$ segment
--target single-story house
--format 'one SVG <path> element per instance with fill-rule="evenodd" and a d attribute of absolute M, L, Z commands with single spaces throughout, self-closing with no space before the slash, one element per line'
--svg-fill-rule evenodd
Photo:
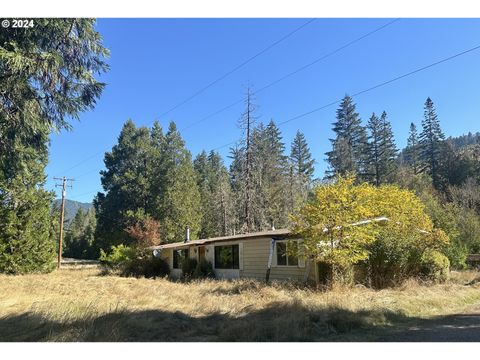
<path fill-rule="evenodd" d="M 281 229 L 218 237 L 195 240 L 190 240 L 188 228 L 185 241 L 159 245 L 150 248 L 156 256 L 163 258 L 169 265 L 171 278 L 178 278 L 182 276 L 182 263 L 184 258 L 188 257 L 200 261 L 204 259 L 211 263 L 216 277 L 220 279 L 251 278 L 267 281 L 272 280 L 291 280 L 305 282 L 309 281 L 323 283 L 327 281 L 329 268 L 325 268 L 325 264 L 318 263 L 301 256 L 301 246 L 302 240 L 298 238 L 288 229 Z M 379 217 L 353 223 L 352 226 L 361 226 L 373 222 L 384 223 L 390 220 L 385 217 Z M 298 246 L 299 257 L 288 255 L 292 252 L 287 250 L 287 246 Z"/>
<path fill-rule="evenodd" d="M 194 240 L 188 240 L 156 246 L 151 248 L 156 254 L 168 262 L 170 269 L 170 277 L 177 278 L 182 276 L 181 263 L 186 256 L 200 261 L 204 259 L 211 262 L 216 277 L 221 279 L 252 278 L 269 281 L 270 279 L 304 281 L 309 279 L 315 281 L 314 271 L 309 271 L 312 267 L 301 257 L 286 256 L 287 246 L 300 243 L 301 239 L 295 239 L 290 230 L 285 229 L 274 230 Z"/>

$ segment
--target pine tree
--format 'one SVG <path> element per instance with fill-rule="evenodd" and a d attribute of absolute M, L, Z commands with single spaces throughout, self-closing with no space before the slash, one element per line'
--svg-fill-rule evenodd
<path fill-rule="evenodd" d="M 190 233 L 192 238 L 196 238 L 200 231 L 201 211 L 200 194 L 190 152 L 185 148 L 185 144 L 178 131 L 174 122 L 171 122 L 165 137 L 161 151 L 161 166 L 159 170 L 164 173 L 164 181 L 161 199 L 156 199 L 160 205 L 159 212 L 161 215 L 159 219 L 161 224 L 161 237 L 163 242 L 172 242 L 184 240 L 186 227 L 190 227 Z"/>
<path fill-rule="evenodd" d="M 433 101 L 428 97 L 425 103 L 424 119 L 422 121 L 422 131 L 420 135 L 419 145 L 420 147 L 420 156 L 422 164 L 421 172 L 426 172 L 431 176 L 434 187 L 438 189 L 441 185 L 441 181 L 438 170 L 442 152 L 442 148 L 445 137 L 440 127 L 440 125 L 434 106 Z"/>
<path fill-rule="evenodd" d="M 232 194 L 228 172 L 223 163 L 223 161 L 218 153 L 213 151 L 208 155 L 203 151 L 195 157 L 194 166 L 197 176 L 197 181 L 201 197 L 202 218 L 200 236 L 201 238 L 227 235 L 233 233 L 233 203 Z"/>
<path fill-rule="evenodd" d="M 307 184 L 311 183 L 314 172 L 314 164 L 315 162 L 312 158 L 311 153 L 305 138 L 304 134 L 299 131 L 298 130 L 291 145 L 290 161 L 293 167 L 294 174 L 299 177 L 302 181 Z"/>
<path fill-rule="evenodd" d="M 158 220 L 163 216 L 161 203 L 163 195 L 165 191 L 165 186 L 166 182 L 165 178 L 166 174 L 163 168 L 164 164 L 162 154 L 165 144 L 165 136 L 162 128 L 159 122 L 155 120 L 150 132 L 151 146 L 150 157 L 151 155 L 151 160 L 147 169 L 147 175 L 150 185 L 150 191 L 149 195 L 151 200 L 147 213 L 152 215 L 154 219 Z"/>
<path fill-rule="evenodd" d="M 211 185 L 213 209 L 215 215 L 216 229 L 216 233 L 220 235 L 228 235 L 233 233 L 233 196 L 228 171 L 224 165 L 221 157 L 217 152 L 211 151 L 208 158 L 209 165 L 211 169 L 212 178 Z"/>
<path fill-rule="evenodd" d="M 311 156 L 311 153 L 304 135 L 298 130 L 292 142 L 289 160 L 289 192 L 288 196 L 289 200 L 289 213 L 292 213 L 306 202 L 308 193 L 311 187 L 314 173 L 314 161 Z"/>
<path fill-rule="evenodd" d="M 210 185 L 210 172 L 207 153 L 204 149 L 202 152 L 198 154 L 194 161 L 194 169 L 196 173 L 198 188 L 200 193 L 201 213 L 202 213 L 201 226 L 199 234 L 199 238 L 215 237 L 215 218 L 211 206 L 211 199 L 212 197 Z"/>
<path fill-rule="evenodd" d="M 366 171 L 367 137 L 365 129 L 361 124 L 360 116 L 356 111 L 356 106 L 350 96 L 346 95 L 337 110 L 336 121 L 333 125 L 333 130 L 336 136 L 334 139 L 330 139 L 332 146 L 332 151 L 326 153 L 330 168 L 328 172 L 329 178 L 337 174 L 344 175 L 350 172 L 356 173 L 359 181 L 367 177 Z"/>
<path fill-rule="evenodd" d="M 380 183 L 391 182 L 392 179 L 397 167 L 396 162 L 398 150 L 397 150 L 394 137 L 393 132 L 390 121 L 388 120 L 387 113 L 383 110 L 380 120 L 381 128 L 380 132 L 381 138 L 380 144 L 381 148 L 380 156 L 381 168 L 381 174 Z"/>
<path fill-rule="evenodd" d="M 8 188 L 2 186 L 0 193 L 0 272 L 13 274 L 51 271 L 54 267 L 56 239 L 53 238 L 54 230 L 52 226 L 55 219 L 52 219 L 50 206 L 53 200 L 53 193 L 43 190 L 44 177 L 43 173 L 46 162 L 45 158 L 40 164 L 36 155 L 32 153 L 32 159 L 21 164 L 28 170 L 8 179 Z"/>
<path fill-rule="evenodd" d="M 280 130 L 272 119 L 265 128 L 262 123 L 255 129 L 253 142 L 254 192 L 254 206 L 255 230 L 269 229 L 273 226 L 282 227 L 286 227 L 288 223 L 288 194 L 287 190 L 288 180 L 288 165 L 287 158 L 284 154 L 285 149 Z"/>
<path fill-rule="evenodd" d="M 419 163 L 420 159 L 419 148 L 419 141 L 418 136 L 417 129 L 414 123 L 411 123 L 410 126 L 409 135 L 407 141 L 407 146 L 405 151 L 406 153 L 406 162 L 410 165 L 412 169 L 414 174 L 419 174 Z"/>
<path fill-rule="evenodd" d="M 378 186 L 392 180 L 396 166 L 397 150 L 395 145 L 393 133 L 390 122 L 388 120 L 386 112 L 384 111 L 379 119 L 374 112 L 366 125 L 369 132 L 368 155 L 368 167 L 372 183 Z"/>
<path fill-rule="evenodd" d="M 150 194 L 151 189 L 150 172 L 152 160 L 152 151 L 150 131 L 145 127 L 137 128 L 132 120 L 128 120 L 124 125 L 119 136 L 117 144 L 113 146 L 112 151 L 106 153 L 104 161 L 106 170 L 101 171 L 101 182 L 105 193 L 98 193 L 94 200 L 94 204 L 97 218 L 96 241 L 96 246 L 105 250 L 109 249 L 112 245 L 129 244 L 133 241 L 124 230 L 138 220 L 136 217 L 150 212 L 153 206 L 153 199 Z"/>
<path fill-rule="evenodd" d="M 56 236 L 53 226 L 58 220 L 52 217 L 51 205 L 53 194 L 44 190 L 45 176 L 44 171 L 48 158 L 48 136 L 53 130 L 70 129 L 67 119 L 78 119 L 81 112 L 93 108 L 104 87 L 93 75 L 103 72 L 108 68 L 103 59 L 108 53 L 101 43 L 101 38 L 94 28 L 94 19 L 35 19 L 35 27 L 26 29 L 4 29 L 0 33 L 0 62 L 1 66 L 0 87 L 0 213 L 0 272 L 19 273 L 51 270 L 54 266 Z"/>
<path fill-rule="evenodd" d="M 96 226 L 96 221 L 94 209 L 92 208 L 85 212 L 81 207 L 75 215 L 65 234 L 63 252 L 63 256 L 81 259 L 94 259 L 96 254 L 93 247 L 94 239 L 94 234 Z"/>
<path fill-rule="evenodd" d="M 372 181 L 375 185 L 379 186 L 381 182 L 381 146 L 382 138 L 381 134 L 382 128 L 382 124 L 380 118 L 373 113 L 369 120 L 367 124 L 367 128 L 369 131 L 369 157 L 368 161 L 370 172 L 372 177 Z"/>
<path fill-rule="evenodd" d="M 239 127 L 244 133 L 243 138 L 240 143 L 240 147 L 245 151 L 245 163 L 242 168 L 243 174 L 240 175 L 244 182 L 242 186 L 242 191 L 244 191 L 244 200 L 242 206 L 243 214 L 239 219 L 241 231 L 251 232 L 255 226 L 252 211 L 254 198 L 253 197 L 253 157 L 252 140 L 253 130 L 256 120 L 255 112 L 256 108 L 250 86 L 247 89 L 245 100 L 245 109 L 239 121 Z"/>
<path fill-rule="evenodd" d="M 233 194 L 234 212 L 234 222 L 233 229 L 234 233 L 241 232 L 246 230 L 245 223 L 245 216 L 246 184 L 245 180 L 246 156 L 244 147 L 237 145 L 235 147 L 231 148 L 229 157 L 231 160 L 230 168 L 229 172 L 231 185 Z"/>

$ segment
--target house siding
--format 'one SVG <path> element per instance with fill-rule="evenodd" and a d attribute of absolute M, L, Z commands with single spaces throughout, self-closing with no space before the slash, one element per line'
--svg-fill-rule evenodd
<path fill-rule="evenodd" d="M 243 252 L 243 270 L 240 274 L 240 277 L 249 278 L 255 278 L 261 280 L 265 280 L 268 264 L 269 253 L 270 251 L 271 238 L 262 238 L 260 239 L 250 240 L 244 241 Z M 272 263 L 270 275 L 270 280 L 288 280 L 303 281 L 306 269 L 306 267 L 292 266 L 276 266 Z"/>

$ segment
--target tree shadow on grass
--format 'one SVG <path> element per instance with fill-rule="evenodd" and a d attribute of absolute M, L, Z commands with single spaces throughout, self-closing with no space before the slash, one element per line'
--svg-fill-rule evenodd
<path fill-rule="evenodd" d="M 365 311 L 355 312 L 334 308 L 313 311 L 300 304 L 289 305 L 274 303 L 268 308 L 234 315 L 217 313 L 202 317 L 193 317 L 181 312 L 168 312 L 153 310 L 133 312 L 119 311 L 97 316 L 86 316 L 80 320 L 66 321 L 52 320 L 39 313 L 26 313 L 0 319 L 0 341 L 123 341 L 132 342 L 169 341 L 327 341 L 371 341 L 389 329 L 392 325 L 410 320 L 399 313 L 380 311 Z"/>

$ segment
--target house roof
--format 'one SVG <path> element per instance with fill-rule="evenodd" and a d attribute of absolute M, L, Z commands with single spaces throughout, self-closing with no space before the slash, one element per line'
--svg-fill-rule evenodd
<path fill-rule="evenodd" d="M 208 238 L 204 239 L 194 240 L 171 243 L 150 247 L 151 250 L 159 249 L 180 248 L 184 247 L 184 248 L 195 245 L 201 245 L 215 242 L 219 242 L 237 240 L 242 240 L 259 238 L 264 237 L 283 237 L 291 235 L 291 231 L 288 229 L 276 229 L 278 230 L 273 230 L 257 232 L 227 236 Z"/>
<path fill-rule="evenodd" d="M 289 229 L 279 229 L 277 230 L 273 230 L 234 235 L 194 240 L 171 243 L 150 247 L 150 250 L 176 248 L 186 248 L 195 245 L 202 245 L 217 242 L 253 239 L 265 237 L 286 237 L 294 235 Z M 357 222 L 351 224 L 351 226 L 359 226 L 371 223 L 382 223 L 391 221 L 388 217 L 383 216 L 369 219 L 368 219 Z M 428 232 L 422 229 L 418 229 L 419 232 L 428 234 Z M 326 232 L 329 230 L 325 228 L 322 231 Z"/>

